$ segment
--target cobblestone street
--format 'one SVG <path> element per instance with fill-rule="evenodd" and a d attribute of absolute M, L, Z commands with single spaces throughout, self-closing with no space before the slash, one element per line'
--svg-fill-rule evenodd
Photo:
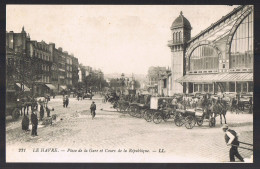
<path fill-rule="evenodd" d="M 6 127 L 7 161 L 28 162 L 48 161 L 57 162 L 170 162 L 229 162 L 229 147 L 225 146 L 224 135 L 221 129 L 219 118 L 217 116 L 217 124 L 215 128 L 208 128 L 208 122 L 204 123 L 202 127 L 195 126 L 193 129 L 189 130 L 184 127 L 177 127 L 172 120 L 158 124 L 150 123 L 142 119 L 131 117 L 130 115 L 117 112 L 111 108 L 111 103 L 102 103 L 102 99 L 97 95 L 92 100 L 96 102 L 97 108 L 95 120 L 91 119 L 89 107 L 92 101 L 88 99 L 87 100 L 79 101 L 74 98 L 70 98 L 70 102 L 68 108 L 62 108 L 62 97 L 57 97 L 50 101 L 48 105 L 56 110 L 50 114 L 57 114 L 57 120 L 51 125 L 44 126 L 38 125 L 38 137 L 32 137 L 30 132 L 24 132 L 21 128 L 21 118 L 17 121 L 13 122 L 7 118 Z M 232 114 L 228 111 L 227 118 L 227 122 L 230 127 L 241 134 L 239 140 L 248 143 L 253 143 L 253 118 L 252 114 Z M 252 155 L 252 151 L 239 149 L 242 156 L 247 158 Z M 59 151 L 59 156 L 63 158 L 58 158 L 56 152 L 47 152 L 50 148 L 58 148 L 51 151 Z M 20 148 L 26 149 L 25 152 L 18 152 Z M 46 152 L 36 153 L 38 150 Z M 83 152 L 77 152 L 80 148 Z M 123 152 L 117 152 L 120 148 Z"/>

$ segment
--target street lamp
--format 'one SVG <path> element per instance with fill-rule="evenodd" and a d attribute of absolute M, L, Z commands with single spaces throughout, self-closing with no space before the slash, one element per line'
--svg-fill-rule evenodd
<path fill-rule="evenodd" d="M 125 76 L 123 72 L 121 75 L 121 78 L 119 80 L 119 85 L 121 88 L 121 95 L 123 92 L 123 88 L 125 85 Z"/>
<path fill-rule="evenodd" d="M 100 76 L 99 79 L 100 82 L 99 91 L 101 91 L 101 78 L 102 72 L 100 70 L 99 75 Z"/>

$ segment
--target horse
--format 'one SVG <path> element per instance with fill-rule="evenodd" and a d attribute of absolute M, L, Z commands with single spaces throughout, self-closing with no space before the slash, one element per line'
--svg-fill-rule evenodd
<path fill-rule="evenodd" d="M 211 102 L 213 103 L 210 109 L 213 114 L 214 112 L 214 118 L 218 115 L 220 115 L 220 122 L 222 125 L 222 116 L 224 117 L 225 123 L 226 124 L 227 124 L 226 121 L 226 116 L 225 118 L 227 111 L 227 107 L 226 103 L 222 101 L 221 103 L 220 100 L 217 100 L 214 104 L 214 101 Z"/>

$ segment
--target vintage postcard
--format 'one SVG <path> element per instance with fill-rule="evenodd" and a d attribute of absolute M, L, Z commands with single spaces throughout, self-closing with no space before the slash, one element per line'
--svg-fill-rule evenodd
<path fill-rule="evenodd" d="M 6 5 L 6 163 L 30 162 L 107 163 L 219 163 L 240 162 L 253 163 L 253 105 L 254 83 L 253 79 L 254 51 L 254 5 L 248 5 L 98 5 Z"/>

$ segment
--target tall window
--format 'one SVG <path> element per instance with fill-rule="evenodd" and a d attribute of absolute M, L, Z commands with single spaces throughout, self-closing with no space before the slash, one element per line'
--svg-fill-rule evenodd
<path fill-rule="evenodd" d="M 231 45 L 230 58 L 230 68 L 253 68 L 253 18 L 252 14 L 250 14 L 244 19 L 237 29 L 233 37 Z"/>
<path fill-rule="evenodd" d="M 217 51 L 212 47 L 207 45 L 203 45 L 198 47 L 197 47 L 192 53 L 190 57 L 190 71 L 199 70 L 214 70 L 218 69 L 218 64 L 219 64 Z"/>

